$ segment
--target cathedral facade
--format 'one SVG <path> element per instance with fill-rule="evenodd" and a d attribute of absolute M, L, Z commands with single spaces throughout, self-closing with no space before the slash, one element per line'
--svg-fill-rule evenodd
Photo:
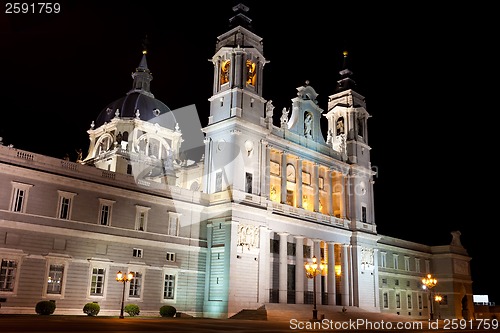
<path fill-rule="evenodd" d="M 436 305 L 429 290 L 422 289 L 422 278 L 430 274 L 440 280 L 434 292 L 441 295 L 440 316 L 452 318 L 470 318 L 472 314 L 472 284 L 467 251 L 461 245 L 459 231 L 452 232 L 451 242 L 441 246 L 427 246 L 379 234 L 375 222 L 373 185 L 375 173 L 371 168 L 368 134 L 368 113 L 364 97 L 357 92 L 348 67 L 342 69 L 336 90 L 329 96 L 327 111 L 319 108 L 316 91 L 307 82 L 299 88 L 289 107 L 278 110 L 263 96 L 264 66 L 263 40 L 247 25 L 246 6 L 235 6 L 237 23 L 217 38 L 216 51 L 211 60 L 214 66 L 213 95 L 209 98 L 210 114 L 200 141 L 204 154 L 197 162 L 183 157 L 183 146 L 186 139 L 173 111 L 151 93 L 151 77 L 145 53 L 134 73 L 132 88 L 124 97 L 109 104 L 98 115 L 88 131 L 90 145 L 86 155 L 73 162 L 0 145 L 0 313 L 34 313 L 35 304 L 41 300 L 55 300 L 58 314 L 81 314 L 85 303 L 98 302 L 102 314 L 117 315 L 120 310 L 123 284 L 116 281 L 117 271 L 133 273 L 133 279 L 126 283 L 125 302 L 139 305 L 142 314 L 158 315 L 161 305 L 172 305 L 180 312 L 197 317 L 228 318 L 245 309 L 256 309 L 270 303 L 289 304 L 312 304 L 313 300 L 323 306 L 357 307 L 372 312 L 392 313 L 419 319 L 427 319 Z M 320 123 L 323 116 L 327 122 L 327 133 L 324 137 Z M 309 274 L 313 258 L 319 267 Z"/>

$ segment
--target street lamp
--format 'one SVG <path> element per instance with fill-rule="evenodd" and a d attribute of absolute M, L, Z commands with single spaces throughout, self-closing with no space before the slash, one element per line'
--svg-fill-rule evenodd
<path fill-rule="evenodd" d="M 443 299 L 444 298 L 440 295 L 435 295 L 434 299 L 438 304 L 438 319 L 442 318 L 441 317 L 440 310 L 440 306 L 441 302 Z"/>
<path fill-rule="evenodd" d="M 129 273 L 125 275 L 120 271 L 117 272 L 116 280 L 119 282 L 123 283 L 123 290 L 122 294 L 121 307 L 120 314 L 119 318 L 123 319 L 124 317 L 124 303 L 126 286 L 126 282 L 132 280 L 134 277 L 133 273 L 129 272 Z"/>
<path fill-rule="evenodd" d="M 317 316 L 316 287 L 316 280 L 315 278 L 325 267 L 321 262 L 318 266 L 317 259 L 314 255 L 311 262 L 313 263 L 305 262 L 305 269 L 306 277 L 313 280 L 313 316 L 312 320 L 317 322 L 318 318 Z"/>
<path fill-rule="evenodd" d="M 422 287 L 425 291 L 426 288 L 429 292 L 430 313 L 429 315 L 431 320 L 433 319 L 433 302 L 431 289 L 436 286 L 437 282 L 437 279 L 433 278 L 431 274 L 427 274 L 427 276 L 426 277 L 422 279 Z"/>

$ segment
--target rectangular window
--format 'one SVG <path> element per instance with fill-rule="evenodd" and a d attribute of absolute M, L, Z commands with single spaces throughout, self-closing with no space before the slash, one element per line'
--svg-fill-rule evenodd
<path fill-rule="evenodd" d="M 58 191 L 59 195 L 58 205 L 57 216 L 58 218 L 67 220 L 71 219 L 71 214 L 73 197 L 77 194 L 63 191 Z"/>
<path fill-rule="evenodd" d="M 136 211 L 135 230 L 142 231 L 146 231 L 148 216 L 148 212 L 150 209 L 150 207 L 147 207 L 136 205 Z"/>
<path fill-rule="evenodd" d="M 114 202 L 109 200 L 103 199 L 99 199 L 100 203 L 99 218 L 99 224 L 102 225 L 109 226 L 111 223 L 112 206 Z"/>
<path fill-rule="evenodd" d="M 420 295 L 418 295 L 418 308 L 420 309 L 424 308 L 423 307 L 422 301 L 423 303 L 422 296 Z"/>
<path fill-rule="evenodd" d="M 174 236 L 178 236 L 179 226 L 179 215 L 175 213 L 169 212 L 168 215 L 168 227 L 167 234 L 170 235 Z"/>
<path fill-rule="evenodd" d="M 397 279 L 395 279 L 395 285 L 398 286 L 399 286 L 399 280 Z"/>
<path fill-rule="evenodd" d="M 366 223 L 367 221 L 367 208 L 363 206 L 362 209 L 362 222 Z"/>
<path fill-rule="evenodd" d="M 138 298 L 140 298 L 141 293 L 142 279 L 142 273 L 140 272 L 133 272 L 134 277 L 133 278 L 129 283 L 129 297 Z"/>
<path fill-rule="evenodd" d="M 393 268 L 395 269 L 399 269 L 398 256 L 399 255 L 395 254 L 393 256 Z"/>
<path fill-rule="evenodd" d="M 140 258 L 142 258 L 143 253 L 142 249 L 134 248 L 133 251 L 133 257 Z"/>
<path fill-rule="evenodd" d="M 253 177 L 252 173 L 246 172 L 245 175 L 246 179 L 245 186 L 245 192 L 248 193 L 252 193 L 252 187 Z"/>
<path fill-rule="evenodd" d="M 47 294 L 61 294 L 62 288 L 63 279 L 64 271 L 64 265 L 62 264 L 51 264 L 49 267 L 49 271 L 47 285 Z"/>
<path fill-rule="evenodd" d="M 107 205 L 102 205 L 101 208 L 100 224 L 103 225 L 108 225 L 109 223 L 109 218 L 111 207 Z"/>
<path fill-rule="evenodd" d="M 165 274 L 164 281 L 163 299 L 174 299 L 175 293 L 175 275 L 171 274 Z"/>
<path fill-rule="evenodd" d="M 306 258 L 311 258 L 311 246 L 307 245 L 303 245 L 303 257 Z"/>
<path fill-rule="evenodd" d="M 279 240 L 271 239 L 270 240 L 270 253 L 277 254 L 279 254 Z"/>
<path fill-rule="evenodd" d="M 397 309 L 401 308 L 401 304 L 400 293 L 396 293 L 396 308 L 399 308 Z"/>
<path fill-rule="evenodd" d="M 69 219 L 70 214 L 69 214 L 71 202 L 71 199 L 62 197 L 60 200 L 60 204 L 59 217 L 61 219 Z"/>
<path fill-rule="evenodd" d="M 12 192 L 10 210 L 14 212 L 18 212 L 25 213 L 26 211 L 26 205 L 30 187 L 31 189 L 32 185 L 14 182 L 12 182 Z"/>
<path fill-rule="evenodd" d="M 90 291 L 90 295 L 97 296 L 103 296 L 104 290 L 105 274 L 106 270 L 103 268 L 99 268 L 95 267 L 92 269 L 91 284 Z"/>
<path fill-rule="evenodd" d="M 379 253 L 381 254 L 380 261 L 380 265 L 382 268 L 386 268 L 387 266 L 387 254 L 388 253 L 384 252 Z"/>
<path fill-rule="evenodd" d="M 412 309 L 412 298 L 411 294 L 408 294 L 407 297 L 407 303 L 408 309 Z"/>
<path fill-rule="evenodd" d="M 175 262 L 175 254 L 176 253 L 168 252 L 166 254 L 166 260 L 171 262 Z"/>
<path fill-rule="evenodd" d="M 388 308 L 389 307 L 388 300 L 388 294 L 389 293 L 385 292 L 383 294 L 383 306 L 384 308 Z"/>
<path fill-rule="evenodd" d="M 10 292 L 14 291 L 15 282 L 17 265 L 17 261 L 13 260 L 6 259 L 2 259 L 0 269 L 0 291 L 5 291 Z"/>
<path fill-rule="evenodd" d="M 406 271 L 410 271 L 410 258 L 405 256 L 404 259 L 405 269 Z"/>
<path fill-rule="evenodd" d="M 421 272 L 420 261 L 421 260 L 416 258 L 415 261 L 415 266 L 416 272 L 419 272 L 417 273 Z"/>
<path fill-rule="evenodd" d="M 296 245 L 297 244 L 293 243 L 288 242 L 287 245 L 287 255 L 290 256 L 295 256 L 296 254 Z"/>
<path fill-rule="evenodd" d="M 383 278 L 382 280 L 382 284 L 385 285 L 387 285 L 387 278 Z"/>

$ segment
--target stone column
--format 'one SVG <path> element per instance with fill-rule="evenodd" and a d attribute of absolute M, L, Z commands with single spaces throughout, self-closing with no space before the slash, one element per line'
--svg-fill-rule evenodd
<path fill-rule="evenodd" d="M 279 257 L 279 303 L 287 304 L 287 287 L 288 277 L 287 275 L 288 271 L 287 248 L 287 238 L 289 233 L 283 232 L 279 234 L 280 238 Z"/>
<path fill-rule="evenodd" d="M 302 208 L 302 198 L 303 194 L 302 187 L 302 159 L 298 158 L 297 160 L 296 173 L 297 177 L 296 190 L 297 195 L 296 206 L 298 208 Z"/>
<path fill-rule="evenodd" d="M 374 307 L 379 308 L 380 308 L 380 298 L 378 284 L 379 280 L 378 267 L 378 249 L 374 249 L 373 268 L 373 277 L 375 289 L 374 291 L 375 301 Z"/>
<path fill-rule="evenodd" d="M 295 279 L 295 304 L 304 304 L 304 280 L 305 276 L 304 259 L 303 247 L 304 243 L 304 236 L 294 236 L 296 240 L 296 256 Z"/>
<path fill-rule="evenodd" d="M 314 207 L 314 212 L 319 212 L 319 167 L 317 163 L 314 163 L 312 170 L 312 185 L 314 192 L 314 197 L 313 201 Z"/>
<path fill-rule="evenodd" d="M 327 242 L 328 266 L 327 284 L 328 296 L 328 305 L 336 305 L 336 300 L 335 271 L 335 251 L 334 247 L 335 243 L 333 242 Z"/>
<path fill-rule="evenodd" d="M 313 255 L 316 256 L 318 265 L 318 270 L 321 263 L 321 255 L 320 244 L 321 240 L 319 239 L 313 239 Z M 318 305 L 322 304 L 321 289 L 321 273 L 320 273 L 314 278 L 316 281 L 316 301 Z"/>
<path fill-rule="evenodd" d="M 281 154 L 281 202 L 282 204 L 286 204 L 286 200 L 287 192 L 286 188 L 287 186 L 287 177 L 286 173 L 287 159 L 287 154 L 284 150 Z"/>
<path fill-rule="evenodd" d="M 349 244 L 342 244 L 342 262 L 341 271 L 342 271 L 341 278 L 341 287 L 342 285 L 341 295 L 342 305 L 350 305 L 349 301 L 350 297 L 350 286 L 349 279 L 350 281 L 349 267 L 350 269 L 349 260 Z"/>
<path fill-rule="evenodd" d="M 258 303 L 269 303 L 270 283 L 270 264 L 271 266 L 270 257 L 270 230 L 265 226 L 260 226 L 259 235 L 259 272 L 258 276 L 259 284 L 259 294 Z"/>
<path fill-rule="evenodd" d="M 329 169 L 327 169 L 327 173 L 325 181 L 327 184 L 325 189 L 327 192 L 327 198 L 328 202 L 327 205 L 327 209 L 328 215 L 332 216 L 333 214 L 333 197 L 332 193 L 333 189 L 332 182 L 332 174 L 333 170 Z"/>
<path fill-rule="evenodd" d="M 342 188 L 342 192 L 340 196 L 339 197 L 340 203 L 339 201 L 340 213 L 340 218 L 345 219 L 346 217 L 346 209 L 347 211 L 346 202 L 347 191 L 346 176 L 342 173 L 338 176 L 340 177 L 340 181 Z"/>
<path fill-rule="evenodd" d="M 267 141 L 261 139 L 261 158 L 260 156 L 261 163 L 260 178 L 259 176 L 260 182 L 260 195 L 264 197 L 269 199 L 270 185 L 270 149 Z"/>

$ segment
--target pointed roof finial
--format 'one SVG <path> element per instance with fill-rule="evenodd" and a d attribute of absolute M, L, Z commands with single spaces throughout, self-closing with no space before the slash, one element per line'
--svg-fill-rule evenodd
<path fill-rule="evenodd" d="M 342 68 L 339 72 L 341 78 L 337 82 L 336 92 L 342 91 L 350 89 L 354 89 L 356 87 L 356 83 L 355 82 L 351 77 L 354 73 L 347 68 L 347 61 L 348 51 L 346 50 L 344 51 L 343 52 L 343 63 Z"/>
<path fill-rule="evenodd" d="M 145 55 L 146 55 L 148 51 L 147 49 L 149 44 L 148 38 L 147 34 L 142 41 L 142 54 Z"/>

